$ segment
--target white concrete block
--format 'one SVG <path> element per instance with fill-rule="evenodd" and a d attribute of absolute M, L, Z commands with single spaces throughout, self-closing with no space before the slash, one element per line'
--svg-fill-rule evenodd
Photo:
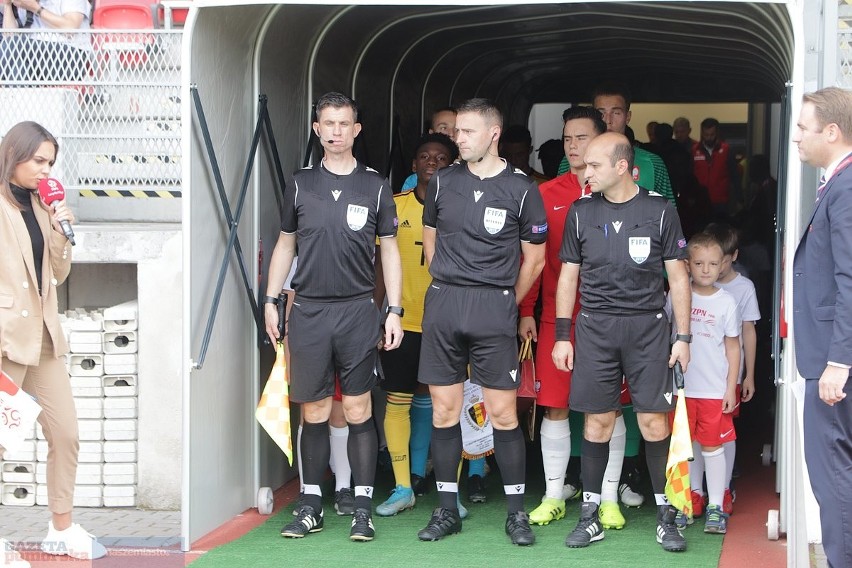
<path fill-rule="evenodd" d="M 96 398 L 75 398 L 74 402 L 76 409 L 78 419 L 100 419 L 104 418 L 104 399 Z"/>
<path fill-rule="evenodd" d="M 109 397 L 132 397 L 137 395 L 137 379 L 136 375 L 110 375 L 102 377 L 102 381 L 104 396 Z"/>
<path fill-rule="evenodd" d="M 2 481 L 5 483 L 35 483 L 36 462 L 18 462 L 4 461 L 2 464 Z"/>
<path fill-rule="evenodd" d="M 38 440 L 36 447 L 36 454 L 38 462 L 46 462 L 47 458 L 48 448 L 48 444 L 46 440 Z"/>
<path fill-rule="evenodd" d="M 133 397 L 108 397 L 103 400 L 103 409 L 104 417 L 110 419 L 128 419 L 137 418 L 137 398 Z"/>
<path fill-rule="evenodd" d="M 117 485 L 113 485 L 109 486 L 103 486 L 103 497 L 131 497 L 135 496 L 136 492 L 136 488 L 131 485 L 124 486 Z"/>
<path fill-rule="evenodd" d="M 104 423 L 104 428 L 103 435 L 105 440 L 110 441 L 131 441 L 137 439 L 137 419 L 118 420 L 114 419 L 107 419 Z"/>
<path fill-rule="evenodd" d="M 102 332 L 90 331 L 71 331 L 69 339 L 69 344 L 71 352 L 75 354 L 94 354 L 103 352 L 103 343 Z"/>
<path fill-rule="evenodd" d="M 78 457 L 78 462 L 83 463 L 99 463 L 104 461 L 104 442 L 96 441 L 80 441 L 80 449 Z"/>
<path fill-rule="evenodd" d="M 104 372 L 108 375 L 132 375 L 137 373 L 137 356 L 134 352 L 129 354 L 108 354 L 104 356 Z"/>
<path fill-rule="evenodd" d="M 138 481 L 137 470 L 137 463 L 103 463 L 103 483 L 106 485 L 136 485 Z"/>
<path fill-rule="evenodd" d="M 36 483 L 2 483 L 2 494 L 0 494 L 0 504 L 7 506 L 31 506 L 35 505 L 36 499 Z"/>
<path fill-rule="evenodd" d="M 103 467 L 103 463 L 78 463 L 75 481 L 75 485 L 100 485 L 104 482 L 102 473 Z M 47 463 L 38 463 L 36 466 L 35 483 L 40 484 L 47 484 L 46 476 L 47 468 Z"/>
<path fill-rule="evenodd" d="M 103 507 L 103 487 L 100 485 L 76 485 L 74 492 L 73 506 L 78 507 Z"/>
<path fill-rule="evenodd" d="M 69 359 L 69 375 L 79 377 L 85 376 L 88 377 L 99 377 L 104 374 L 103 369 L 103 355 L 99 354 L 70 354 Z"/>
<path fill-rule="evenodd" d="M 72 375 L 70 379 L 71 388 L 73 397 L 90 398 L 103 398 L 103 390 L 101 376 L 90 376 L 76 377 Z"/>
<path fill-rule="evenodd" d="M 20 445 L 18 449 L 14 452 L 6 451 L 4 458 L 5 461 L 20 462 L 32 462 L 36 461 L 36 441 L 28 440 L 24 440 Z"/>
<path fill-rule="evenodd" d="M 103 498 L 105 507 L 129 507 L 135 505 L 136 497 L 136 488 L 132 486 L 109 485 L 103 487 Z"/>
<path fill-rule="evenodd" d="M 44 440 L 46 439 L 44 435 L 43 429 L 40 423 L 36 422 L 36 439 L 39 440 Z"/>
<path fill-rule="evenodd" d="M 78 419 L 78 429 L 80 441 L 100 441 L 104 439 L 104 420 L 82 419 Z"/>
<path fill-rule="evenodd" d="M 138 300 L 133 300 L 119 305 L 104 309 L 104 331 L 129 331 L 137 329 L 138 313 Z"/>
<path fill-rule="evenodd" d="M 103 349 L 106 354 L 119 354 L 136 353 L 138 345 L 136 331 L 118 331 L 116 332 L 103 332 Z"/>
<path fill-rule="evenodd" d="M 104 444 L 104 462 L 109 463 L 134 463 L 137 459 L 137 442 L 133 441 L 106 441 Z"/>
<path fill-rule="evenodd" d="M 128 497 L 106 497 L 106 495 L 103 499 L 103 507 L 136 507 L 136 496 Z"/>
<path fill-rule="evenodd" d="M 99 332 L 103 330 L 103 314 L 99 312 L 86 312 L 84 309 L 79 311 L 70 311 L 65 314 L 67 318 L 67 326 L 70 331 L 78 331 Z"/>
<path fill-rule="evenodd" d="M 36 505 L 41 506 L 48 506 L 47 485 L 45 484 L 41 484 L 36 486 Z"/>

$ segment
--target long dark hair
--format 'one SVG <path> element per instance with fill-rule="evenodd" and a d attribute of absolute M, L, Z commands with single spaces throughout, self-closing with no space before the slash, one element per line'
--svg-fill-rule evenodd
<path fill-rule="evenodd" d="M 9 183 L 18 165 L 31 159 L 44 142 L 50 142 L 58 155 L 59 145 L 54 136 L 46 129 L 38 123 L 30 121 L 25 121 L 17 124 L 8 131 L 0 143 L 0 195 L 16 208 L 21 209 L 11 192 Z"/>

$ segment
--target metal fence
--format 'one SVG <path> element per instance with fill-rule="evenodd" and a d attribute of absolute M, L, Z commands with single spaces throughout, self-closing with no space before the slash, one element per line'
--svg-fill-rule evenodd
<path fill-rule="evenodd" d="M 181 30 L 146 30 L 47 32 L 40 30 L 3 30 L 0 34 L 0 136 L 21 120 L 33 120 L 42 124 L 58 138 L 60 145 L 59 158 L 52 174 L 66 186 L 69 201 L 81 221 L 179 221 L 181 188 L 180 64 Z"/>

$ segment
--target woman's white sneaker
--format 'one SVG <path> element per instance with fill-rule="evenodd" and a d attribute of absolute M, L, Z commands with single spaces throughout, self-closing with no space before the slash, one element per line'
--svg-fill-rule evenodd
<path fill-rule="evenodd" d="M 42 541 L 41 548 L 44 553 L 55 555 L 67 555 L 76 559 L 93 560 L 106 556 L 107 552 L 105 547 L 99 543 L 95 537 L 87 532 L 79 524 L 72 524 L 69 528 L 62 531 L 56 530 L 51 520 L 49 524 L 48 536 Z"/>

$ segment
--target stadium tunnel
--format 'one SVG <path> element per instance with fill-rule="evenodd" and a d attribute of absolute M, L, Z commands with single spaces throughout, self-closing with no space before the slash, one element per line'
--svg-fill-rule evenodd
<path fill-rule="evenodd" d="M 187 366 L 184 376 L 183 530 L 186 544 L 254 504 L 259 486 L 278 487 L 296 474 L 254 421 L 254 408 L 272 361 L 272 348 L 258 348 L 255 326 L 234 256 L 226 247 L 230 228 L 224 217 L 191 88 L 197 88 L 231 209 L 236 212 L 261 96 L 267 95 L 269 115 L 284 173 L 302 167 L 310 141 L 311 104 L 321 94 L 332 89 L 350 94 L 359 102 L 363 126 L 358 153 L 370 166 L 387 173 L 394 144 L 408 157 L 430 111 L 475 96 L 492 97 L 504 111 L 507 123 L 525 123 L 535 103 L 589 101 L 590 89 L 600 80 L 616 78 L 630 85 L 635 102 L 748 102 L 756 119 L 751 135 L 759 147 L 777 154 L 782 171 L 787 165 L 779 130 L 787 101 L 800 99 L 804 73 L 802 27 L 794 2 L 605 2 L 527 3 L 459 1 L 394 5 L 278 2 L 252 3 L 198 0 L 187 19 L 183 48 L 184 208 L 184 350 Z M 235 227 L 249 267 L 258 266 L 257 282 L 250 273 L 254 297 L 264 296 L 267 261 L 278 236 L 281 184 L 276 176 L 270 138 L 264 133 L 249 180 L 244 212 Z M 226 255 L 231 258 L 206 361 L 198 369 L 197 358 L 220 264 Z M 798 164 L 789 173 L 795 178 L 802 173 Z"/>

